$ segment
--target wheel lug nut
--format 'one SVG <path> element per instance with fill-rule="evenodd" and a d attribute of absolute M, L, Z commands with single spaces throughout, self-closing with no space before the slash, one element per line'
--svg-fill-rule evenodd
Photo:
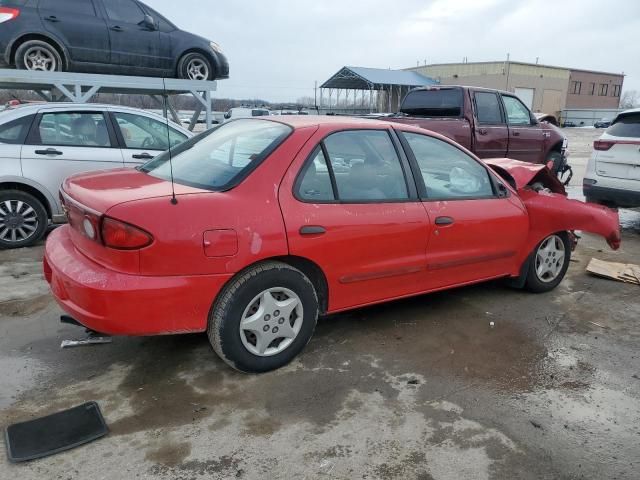
<path fill-rule="evenodd" d="M 278 323 L 282 325 L 282 323 L 283 325 L 285 320 L 284 318 L 280 318 L 278 321 Z"/>
<path fill-rule="evenodd" d="M 280 313 L 280 312 L 281 311 L 277 310 L 276 311 L 275 310 L 273 314 L 276 318 Z"/>
<path fill-rule="evenodd" d="M 264 320 L 267 321 L 269 321 L 271 318 L 272 317 L 268 314 L 264 316 Z"/>
<path fill-rule="evenodd" d="M 275 327 L 273 327 L 272 331 L 274 334 L 278 332 L 278 330 L 279 330 L 277 326 Z"/>
<path fill-rule="evenodd" d="M 266 324 L 263 328 L 263 331 L 266 332 L 269 330 L 269 326 L 267 325 Z"/>

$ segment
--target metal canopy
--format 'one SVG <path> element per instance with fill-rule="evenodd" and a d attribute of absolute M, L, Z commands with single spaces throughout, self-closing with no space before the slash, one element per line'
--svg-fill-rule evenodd
<path fill-rule="evenodd" d="M 192 94 L 198 102 L 198 107 L 191 121 L 190 130 L 192 130 L 201 111 L 205 110 L 207 128 L 212 127 L 211 98 L 211 93 L 217 91 L 217 81 L 200 81 L 146 77 L 91 74 L 0 69 L 0 88 L 5 89 L 34 91 L 43 99 L 50 102 L 66 100 L 76 103 L 86 103 L 98 93 L 141 94 L 150 96 L 163 107 L 165 117 L 170 112 L 175 122 L 181 123 L 176 112 L 167 101 L 169 112 L 164 109 L 164 102 L 157 97 L 184 94 Z"/>
<path fill-rule="evenodd" d="M 328 80 L 321 85 L 321 88 L 326 89 L 333 88 L 338 89 L 361 90 L 386 90 L 389 86 L 400 87 L 417 87 L 436 84 L 436 81 L 417 72 L 401 70 L 392 70 L 372 68 L 345 66 Z"/>

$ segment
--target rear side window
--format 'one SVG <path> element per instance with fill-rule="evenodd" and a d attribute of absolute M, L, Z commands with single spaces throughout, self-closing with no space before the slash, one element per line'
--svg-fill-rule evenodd
<path fill-rule="evenodd" d="M 616 121 L 609 128 L 606 133 L 619 137 L 633 137 L 640 138 L 640 112 L 629 114 L 624 114 L 618 117 Z"/>
<path fill-rule="evenodd" d="M 243 179 L 279 146 L 290 133 L 292 128 L 279 123 L 267 121 L 245 119 L 226 123 L 204 135 L 180 145 L 172 160 L 173 178 L 176 183 L 215 191 L 230 189 Z M 163 153 L 140 168 L 140 170 L 158 178 L 169 181 L 171 177 L 171 166 L 168 153 Z"/>
<path fill-rule="evenodd" d="M 476 92 L 474 95 L 475 100 L 476 112 L 479 123 L 486 124 L 502 124 L 503 122 L 498 96 L 494 93 L 486 92 Z"/>
<path fill-rule="evenodd" d="M 144 20 L 144 13 L 140 8 L 137 3 L 132 0 L 109 0 L 104 2 L 105 9 L 110 20 L 133 24 L 138 24 Z"/>
<path fill-rule="evenodd" d="M 11 144 L 23 144 L 26 138 L 30 126 L 35 115 L 29 115 L 24 117 L 11 121 L 0 126 L 0 143 Z"/>
<path fill-rule="evenodd" d="M 448 89 L 416 90 L 410 92 L 405 98 L 402 105 L 401 112 L 411 115 L 416 115 L 434 117 L 458 117 L 462 115 L 463 107 L 463 89 L 455 88 Z"/>
<path fill-rule="evenodd" d="M 47 113 L 42 115 L 37 131 L 37 137 L 34 143 L 44 145 L 86 147 L 111 147 L 111 142 L 103 113 L 81 112 L 60 112 L 58 113 Z"/>
<path fill-rule="evenodd" d="M 331 179 L 325 156 L 321 148 L 319 146 L 312 155 L 312 160 L 308 162 L 301 173 L 300 179 L 297 191 L 299 199 L 311 202 L 323 202 L 335 200 Z"/>
<path fill-rule="evenodd" d="M 39 7 L 41 9 L 55 10 L 62 13 L 69 13 L 95 16 L 95 9 L 91 0 L 40 0 Z"/>

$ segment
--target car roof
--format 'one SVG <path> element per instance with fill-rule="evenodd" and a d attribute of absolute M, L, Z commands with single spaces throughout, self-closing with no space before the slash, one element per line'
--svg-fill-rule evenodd
<path fill-rule="evenodd" d="M 364 128 L 387 128 L 391 126 L 400 127 L 406 127 L 410 130 L 416 129 L 407 125 L 370 118 L 349 117 L 345 116 L 321 115 L 292 115 L 290 116 L 279 116 L 261 117 L 260 119 L 266 121 L 272 121 L 288 125 L 294 128 L 329 126 L 337 128 L 351 129 Z"/>

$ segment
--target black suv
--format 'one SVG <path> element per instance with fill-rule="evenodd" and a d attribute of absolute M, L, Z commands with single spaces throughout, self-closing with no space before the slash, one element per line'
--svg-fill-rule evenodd
<path fill-rule="evenodd" d="M 0 55 L 0 63 L 20 69 L 48 71 L 66 71 L 131 75 L 175 77 L 194 80 L 208 80 L 228 78 L 229 70 L 227 59 L 217 44 L 201 37 L 180 30 L 164 17 L 138 0 L 0 0 Z"/>

